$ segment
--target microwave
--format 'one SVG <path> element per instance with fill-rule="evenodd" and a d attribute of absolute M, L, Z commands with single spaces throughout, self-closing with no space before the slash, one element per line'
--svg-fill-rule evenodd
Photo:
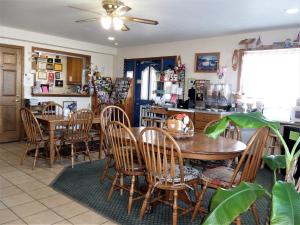
<path fill-rule="evenodd" d="M 300 122 L 300 106 L 297 106 L 292 108 L 290 117 L 292 122 Z"/>

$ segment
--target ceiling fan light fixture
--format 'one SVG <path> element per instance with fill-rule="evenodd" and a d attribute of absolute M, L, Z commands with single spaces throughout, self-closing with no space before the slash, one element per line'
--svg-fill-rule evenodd
<path fill-rule="evenodd" d="M 111 28 L 112 20 L 111 16 L 105 15 L 101 17 L 101 24 L 103 28 L 107 30 Z"/>
<path fill-rule="evenodd" d="M 114 17 L 113 19 L 113 23 L 114 29 L 118 31 L 119 30 L 121 30 L 124 24 L 122 19 L 118 17 Z"/>

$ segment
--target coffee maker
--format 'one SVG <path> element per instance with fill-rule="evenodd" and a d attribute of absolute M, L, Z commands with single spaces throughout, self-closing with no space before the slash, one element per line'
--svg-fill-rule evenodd
<path fill-rule="evenodd" d="M 207 87 L 209 86 L 210 82 L 209 80 L 202 79 L 200 80 L 195 80 L 194 84 L 195 88 L 195 108 L 200 109 L 205 109 L 205 101 L 207 93 Z"/>

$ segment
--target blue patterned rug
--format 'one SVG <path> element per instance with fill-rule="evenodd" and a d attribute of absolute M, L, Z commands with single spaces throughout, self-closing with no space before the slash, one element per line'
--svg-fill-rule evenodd
<path fill-rule="evenodd" d="M 107 181 L 102 184 L 99 181 L 99 175 L 104 167 L 104 160 L 99 160 L 92 163 L 77 164 L 73 169 L 70 167 L 64 169 L 64 170 L 52 184 L 53 188 L 86 206 L 87 206 L 100 214 L 117 223 L 129 225 L 154 225 L 171 224 L 172 212 L 171 208 L 162 204 L 156 206 L 151 213 L 145 215 L 143 220 L 139 219 L 139 214 L 142 203 L 142 200 L 136 201 L 133 202 L 132 212 L 129 216 L 127 213 L 128 193 L 126 191 L 121 197 L 119 191 L 114 191 L 111 201 L 107 201 L 107 195 L 108 191 L 111 186 L 111 181 Z M 270 201 L 266 198 L 262 198 L 257 201 L 257 206 L 260 217 L 261 223 L 265 225 L 270 206 Z M 256 181 L 270 190 L 272 183 L 272 172 L 265 169 L 259 171 Z M 203 218 L 200 214 L 195 221 L 191 223 L 191 215 L 188 214 L 179 218 L 178 224 L 201 224 Z M 251 211 L 242 215 L 242 225 L 250 225 L 255 224 Z M 214 192 L 213 190 L 209 190 L 206 195 L 205 199 L 205 203 L 207 206 Z"/>

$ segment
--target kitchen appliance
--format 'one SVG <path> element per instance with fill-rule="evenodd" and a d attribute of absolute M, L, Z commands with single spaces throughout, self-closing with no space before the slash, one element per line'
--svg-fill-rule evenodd
<path fill-rule="evenodd" d="M 195 80 L 194 84 L 196 92 L 195 97 L 195 108 L 201 109 L 205 109 L 205 101 L 207 93 L 207 87 L 209 86 L 210 82 L 209 80 L 204 80 L 204 79 L 202 80 Z"/>
<path fill-rule="evenodd" d="M 227 84 L 215 84 L 211 83 L 206 86 L 207 88 L 206 96 L 205 97 L 205 105 L 206 109 L 219 110 L 229 110 L 231 106 L 231 94 L 232 92 L 231 85 Z"/>

